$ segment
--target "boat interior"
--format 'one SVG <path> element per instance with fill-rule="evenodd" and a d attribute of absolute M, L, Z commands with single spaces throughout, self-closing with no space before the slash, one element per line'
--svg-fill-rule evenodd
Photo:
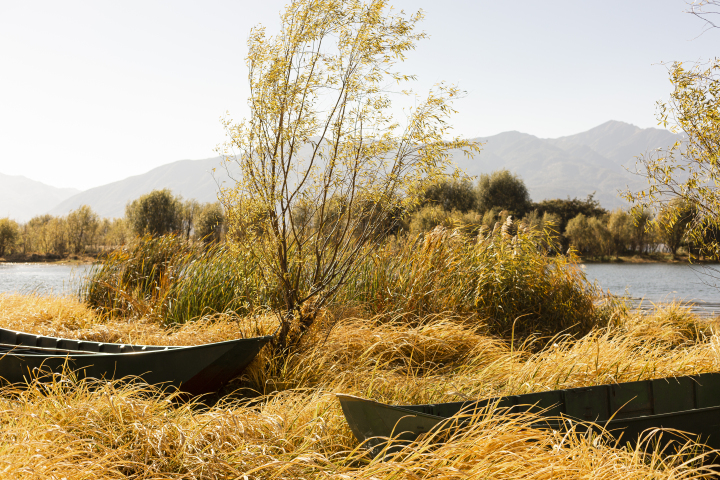
<path fill-rule="evenodd" d="M 6 329 L 0 329 L 0 355 L 9 354 L 59 355 L 107 354 L 118 354 L 165 350 L 180 348 L 172 346 L 155 346 L 109 343 L 105 343 L 83 340 L 67 339 L 24 333 Z"/>

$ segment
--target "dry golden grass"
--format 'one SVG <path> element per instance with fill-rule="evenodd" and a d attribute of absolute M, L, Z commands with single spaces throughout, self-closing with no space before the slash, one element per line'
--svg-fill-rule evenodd
<path fill-rule="evenodd" d="M 200 320 L 171 328 L 167 328 L 146 319 L 136 320 L 127 320 L 98 315 L 84 304 L 72 297 L 45 297 L 33 295 L 0 294 L 0 327 L 44 335 L 103 342 L 155 345 L 195 345 L 251 336 L 263 335 L 272 333 L 276 327 L 277 321 L 270 315 L 255 317 L 250 321 L 227 314 L 210 315 Z"/>
<path fill-rule="evenodd" d="M 12 400 L 3 399 L 0 414 L 3 431 L 0 447 L 0 467 L 5 478 L 57 479 L 62 478 L 346 478 L 509 478 L 555 479 L 562 478 L 640 479 L 645 478 L 699 478 L 704 471 L 682 465 L 682 455 L 648 456 L 641 450 L 617 449 L 600 441 L 572 432 L 566 435 L 530 428 L 531 417 L 509 420 L 496 416 L 485 416 L 437 446 L 429 437 L 387 461 L 363 459 L 346 427 L 341 413 L 332 395 L 318 391 L 308 393 L 288 392 L 275 396 L 258 408 L 232 404 L 199 411 L 188 405 L 178 406 L 152 396 L 153 390 L 128 387 L 118 388 L 111 383 L 89 392 L 86 385 L 53 385 L 46 391 L 31 387 Z"/>
<path fill-rule="evenodd" d="M 560 337 L 539 352 L 509 346 L 508 342 L 484 334 L 476 322 L 448 315 L 435 315 L 408 325 L 402 318 L 344 319 L 330 331 L 319 328 L 305 338 L 305 350 L 284 362 L 261 355 L 245 376 L 245 383 L 259 390 L 285 389 L 252 400 L 229 399 L 210 407 L 180 403 L 148 386 L 76 383 L 69 377 L 62 382 L 18 390 L 6 388 L 0 398 L 0 478 L 78 479 L 83 478 L 334 478 L 343 479 L 514 478 L 687 479 L 710 475 L 691 460 L 693 451 L 656 453 L 644 443 L 634 450 L 614 446 L 610 440 L 570 431 L 561 433 L 531 428 L 532 416 L 511 419 L 499 413 L 474 418 L 472 423 L 449 438 L 426 438 L 386 459 L 367 459 L 350 432 L 333 392 L 343 392 L 395 403 L 452 400 L 720 370 L 720 339 L 712 326 L 676 306 L 646 314 L 629 314 L 617 319 L 614 325 L 577 340 Z M 168 332 L 152 324 L 107 322 L 74 300 L 0 295 L 0 326 L 41 333 L 94 339 L 111 333 L 123 342 L 136 339 L 148 343 L 199 343 L 241 336 L 243 326 L 228 316 Z M 259 320 L 260 325 L 271 326 L 271 319 Z"/>

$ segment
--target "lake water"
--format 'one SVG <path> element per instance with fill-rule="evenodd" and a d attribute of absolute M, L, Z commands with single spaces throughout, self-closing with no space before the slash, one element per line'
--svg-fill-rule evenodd
<path fill-rule="evenodd" d="M 636 305 L 646 308 L 652 307 L 652 303 L 664 303 L 679 301 L 691 304 L 694 311 L 703 314 L 720 314 L 720 265 L 701 266 L 682 264 L 583 264 L 581 267 L 590 281 L 596 281 L 604 290 L 616 295 L 631 297 Z"/>
<path fill-rule="evenodd" d="M 89 265 L 73 265 L 30 263 L 0 263 L 0 292 L 35 293 L 46 295 L 72 295 L 77 294 L 80 284 L 80 280 L 90 267 Z"/>
<path fill-rule="evenodd" d="M 604 290 L 617 295 L 630 297 L 636 305 L 646 308 L 652 307 L 652 303 L 664 303 L 674 301 L 691 302 L 693 310 L 703 314 L 720 314 L 720 288 L 715 288 L 716 284 L 720 285 L 720 265 L 711 265 L 710 269 L 683 264 L 661 264 L 583 264 L 581 267 L 591 282 L 596 281 Z M 81 278 L 89 270 L 90 265 L 28 264 L 0 263 L 0 292 L 38 293 L 45 295 L 58 295 L 77 294 Z M 715 278 L 706 274 L 714 274 Z"/>

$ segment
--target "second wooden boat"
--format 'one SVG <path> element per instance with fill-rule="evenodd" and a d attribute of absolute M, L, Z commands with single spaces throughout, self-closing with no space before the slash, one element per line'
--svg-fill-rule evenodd
<path fill-rule="evenodd" d="M 58 373 L 65 369 L 73 371 L 81 378 L 114 379 L 137 377 L 148 383 L 165 388 L 177 389 L 195 395 L 215 392 L 228 382 L 239 375 L 256 356 L 262 347 L 272 339 L 272 335 L 193 346 L 155 346 L 107 343 L 42 336 L 0 328 L 0 377 L 7 383 L 24 383 L 50 373 Z"/>
<path fill-rule="evenodd" d="M 508 413 L 537 412 L 545 419 L 532 426 L 563 429 L 564 419 L 595 423 L 623 442 L 636 443 L 642 434 L 651 429 L 671 429 L 689 433 L 691 437 L 715 449 L 720 449 L 720 372 L 706 374 L 551 391 L 473 401 L 418 405 L 389 405 L 349 395 L 338 395 L 346 419 L 355 437 L 369 447 L 376 449 L 383 446 L 391 438 L 400 443 L 414 441 L 421 435 L 449 425 L 448 418 L 460 415 L 457 422 L 463 422 L 462 415 L 484 414 L 492 403 L 498 408 L 505 408 Z M 677 437 L 669 433 L 662 436 L 663 443 Z"/>

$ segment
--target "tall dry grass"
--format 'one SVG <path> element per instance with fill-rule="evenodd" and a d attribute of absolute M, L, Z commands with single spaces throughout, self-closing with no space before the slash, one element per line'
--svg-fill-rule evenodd
<path fill-rule="evenodd" d="M 718 370 L 720 340 L 714 326 L 675 305 L 655 312 L 624 314 L 608 326 L 577 339 L 561 335 L 543 349 L 523 348 L 488 333 L 475 316 L 432 314 L 409 322 L 400 315 L 348 318 L 318 324 L 303 340 L 300 351 L 286 359 L 260 356 L 241 381 L 266 395 L 248 400 L 230 396 L 213 406 L 175 402 L 173 397 L 144 385 L 76 382 L 70 376 L 48 385 L 35 384 L 23 389 L 6 388 L 0 392 L 0 478 L 289 478 L 423 478 L 532 478 L 684 479 L 709 477 L 708 469 L 691 460 L 698 452 L 692 444 L 681 451 L 654 452 L 651 439 L 632 450 L 606 437 L 591 437 L 576 431 L 556 432 L 531 428 L 531 416 L 510 418 L 499 412 L 478 417 L 450 437 L 426 438 L 388 458 L 368 458 L 352 436 L 333 393 L 342 392 L 394 403 L 446 401 Z M 191 343 L 190 338 L 205 334 L 196 343 L 238 336 L 238 318 L 222 317 L 194 330 L 196 322 L 168 330 L 150 322 L 125 321 L 99 316 L 76 300 L 0 294 L 0 325 L 32 332 L 91 338 L 117 328 L 122 342 L 134 338 L 150 343 Z"/>
<path fill-rule="evenodd" d="M 46 297 L 35 295 L 0 294 L 0 326 L 16 330 L 43 335 L 103 342 L 154 345 L 194 345 L 271 334 L 276 328 L 276 321 L 271 315 L 261 315 L 240 318 L 232 314 L 211 314 L 186 324 L 164 326 L 153 318 L 126 319 L 100 314 L 94 309 L 72 297 Z"/>
<path fill-rule="evenodd" d="M 393 238 L 360 256 L 358 263 L 336 295 L 331 310 L 351 306 L 365 311 L 366 315 L 396 318 L 399 313 L 408 321 L 446 312 L 473 317 L 490 332 L 501 336 L 523 338 L 530 335 L 551 336 L 561 331 L 580 335 L 611 321 L 614 306 L 601 301 L 603 292 L 587 281 L 572 255 L 559 255 L 551 232 L 520 229 L 517 233 L 509 218 L 508 223 L 492 232 L 482 231 L 477 235 L 468 235 L 459 230 L 436 229 L 420 236 Z M 88 304 L 115 318 L 150 318 L 168 325 L 182 323 L 214 313 L 243 314 L 279 305 L 280 291 L 274 286 L 272 273 L 261 271 L 250 252 L 231 250 L 222 245 L 205 248 L 174 237 L 148 237 L 127 248 L 109 255 L 93 268 L 83 289 L 83 297 Z"/>
<path fill-rule="evenodd" d="M 531 428 L 532 417 L 509 419 L 491 415 L 480 418 L 440 443 L 429 437 L 389 458 L 368 459 L 355 445 L 332 394 L 317 391 L 306 393 L 290 392 L 274 396 L 260 406 L 250 407 L 235 402 L 206 409 L 194 409 L 192 405 L 174 405 L 151 389 L 107 384 L 88 390 L 88 385 L 69 381 L 44 388 L 32 387 L 20 392 L 3 391 L 0 414 L 3 431 L 0 441 L 0 467 L 5 478 L 57 479 L 94 478 L 266 478 L 281 479 L 315 478 L 362 479 L 399 478 L 450 478 L 548 479 L 565 478 L 633 479 L 655 478 L 672 479 L 703 478 L 708 470 L 685 464 L 687 457 L 681 454 L 653 455 L 640 448 L 633 450 L 614 448 L 607 440 L 573 432 L 562 434 Z"/>
<path fill-rule="evenodd" d="M 447 312 L 476 315 L 491 332 L 507 337 L 515 335 L 525 337 L 532 334 L 553 335 L 559 332 L 582 334 L 594 327 L 609 322 L 612 311 L 599 302 L 603 293 L 594 285 L 590 284 L 575 264 L 576 258 L 571 255 L 558 255 L 552 232 L 520 229 L 517 233 L 509 217 L 508 222 L 494 231 L 481 230 L 477 236 L 468 236 L 457 230 L 448 230 L 440 227 L 422 236 L 389 242 L 368 257 L 348 283 L 340 296 L 340 303 L 359 302 L 372 313 L 400 312 L 421 317 L 428 314 Z"/>

